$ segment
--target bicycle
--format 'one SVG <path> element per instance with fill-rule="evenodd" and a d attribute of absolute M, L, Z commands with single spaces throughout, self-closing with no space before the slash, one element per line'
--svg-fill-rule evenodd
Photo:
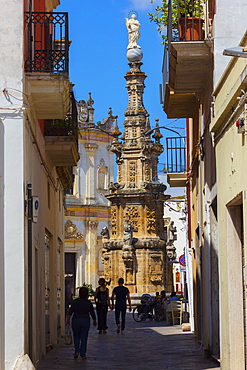
<path fill-rule="evenodd" d="M 153 320 L 154 319 L 153 308 L 151 305 L 149 306 L 142 304 L 140 304 L 136 306 L 133 311 L 133 317 L 134 321 L 139 322 L 144 321 L 147 319 Z"/>

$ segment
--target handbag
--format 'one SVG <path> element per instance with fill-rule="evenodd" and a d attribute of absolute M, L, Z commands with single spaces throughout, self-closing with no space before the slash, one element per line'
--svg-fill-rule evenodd
<path fill-rule="evenodd" d="M 72 343 L 72 341 L 71 328 L 69 324 L 65 326 L 65 333 L 64 340 L 64 344 L 69 345 L 73 344 Z"/>

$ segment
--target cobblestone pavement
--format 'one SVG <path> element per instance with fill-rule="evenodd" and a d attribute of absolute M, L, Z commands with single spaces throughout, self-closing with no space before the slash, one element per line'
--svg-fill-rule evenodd
<path fill-rule="evenodd" d="M 131 313 L 127 313 L 126 328 L 124 334 L 117 334 L 114 319 L 114 312 L 109 311 L 108 316 L 108 324 L 109 328 L 107 334 L 99 335 L 97 330 L 91 325 L 88 341 L 87 354 L 87 360 L 73 359 L 74 349 L 73 345 L 68 346 L 63 344 L 63 340 L 52 350 L 48 352 L 43 362 L 39 365 L 38 370 L 65 369 L 91 369 L 95 370 L 108 369 L 120 370 L 157 369 L 205 370 L 210 369 L 219 369 L 217 363 L 205 357 L 202 349 L 199 349 L 199 345 L 195 343 L 193 333 L 187 332 L 182 332 L 181 326 L 177 325 L 173 326 L 169 326 L 164 322 L 147 321 L 138 323 L 133 320 Z"/>

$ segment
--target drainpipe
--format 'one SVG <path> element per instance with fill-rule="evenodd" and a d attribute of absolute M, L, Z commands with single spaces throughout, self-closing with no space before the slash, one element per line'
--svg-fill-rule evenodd
<path fill-rule="evenodd" d="M 28 353 L 31 360 L 32 360 L 32 184 L 27 184 L 27 188 L 28 216 Z"/>

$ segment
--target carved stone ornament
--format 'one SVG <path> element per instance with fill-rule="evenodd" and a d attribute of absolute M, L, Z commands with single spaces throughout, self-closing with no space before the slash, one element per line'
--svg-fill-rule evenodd
<path fill-rule="evenodd" d="M 97 230 L 99 222 L 97 221 L 93 221 L 90 220 L 85 222 L 86 223 L 86 227 L 90 230 Z"/>
<path fill-rule="evenodd" d="M 83 100 L 81 100 L 75 104 L 77 105 L 78 119 L 79 123 L 80 123 L 88 122 L 89 115 L 87 103 Z"/>
<path fill-rule="evenodd" d="M 123 247 L 123 252 L 122 256 L 126 270 L 131 271 L 133 272 L 134 268 L 134 253 L 132 249 L 130 248 Z"/>
<path fill-rule="evenodd" d="M 125 185 L 124 183 L 122 184 L 121 184 L 117 182 L 110 182 L 109 186 L 109 190 L 115 191 L 121 189 L 123 189 Z"/>
<path fill-rule="evenodd" d="M 86 143 L 84 146 L 87 152 L 96 152 L 98 148 L 98 145 L 93 143 Z"/>
<path fill-rule="evenodd" d="M 163 264 L 162 257 L 161 253 L 150 253 L 149 256 L 149 270 L 150 280 L 154 283 L 161 283 L 163 278 L 162 275 Z"/>
<path fill-rule="evenodd" d="M 126 209 L 125 214 L 125 218 L 130 221 L 131 224 L 134 232 L 138 232 L 139 222 L 139 216 L 138 207 L 136 206 L 127 206 Z"/>
<path fill-rule="evenodd" d="M 156 225 L 155 210 L 154 208 L 147 208 L 146 214 L 147 220 L 147 232 L 150 233 L 155 233 L 156 229 Z"/>
<path fill-rule="evenodd" d="M 65 239 L 74 239 L 83 240 L 84 238 L 84 237 L 83 233 L 78 232 L 78 230 L 75 224 L 72 223 L 72 221 L 67 221 L 65 224 Z"/>
<path fill-rule="evenodd" d="M 111 229 L 112 235 L 116 235 L 117 231 L 117 208 L 116 206 L 112 206 L 111 209 Z"/>
<path fill-rule="evenodd" d="M 130 161 L 129 168 L 129 180 L 130 184 L 133 183 L 134 185 L 136 178 L 136 162 L 134 161 Z"/>
<path fill-rule="evenodd" d="M 168 260 L 175 260 L 177 256 L 176 255 L 176 248 L 173 246 L 169 246 L 169 244 L 166 248 L 166 252 L 167 254 Z"/>
<path fill-rule="evenodd" d="M 110 253 L 107 253 L 102 251 L 102 262 L 104 265 L 104 275 L 106 280 L 110 280 L 111 278 L 111 260 Z"/>

